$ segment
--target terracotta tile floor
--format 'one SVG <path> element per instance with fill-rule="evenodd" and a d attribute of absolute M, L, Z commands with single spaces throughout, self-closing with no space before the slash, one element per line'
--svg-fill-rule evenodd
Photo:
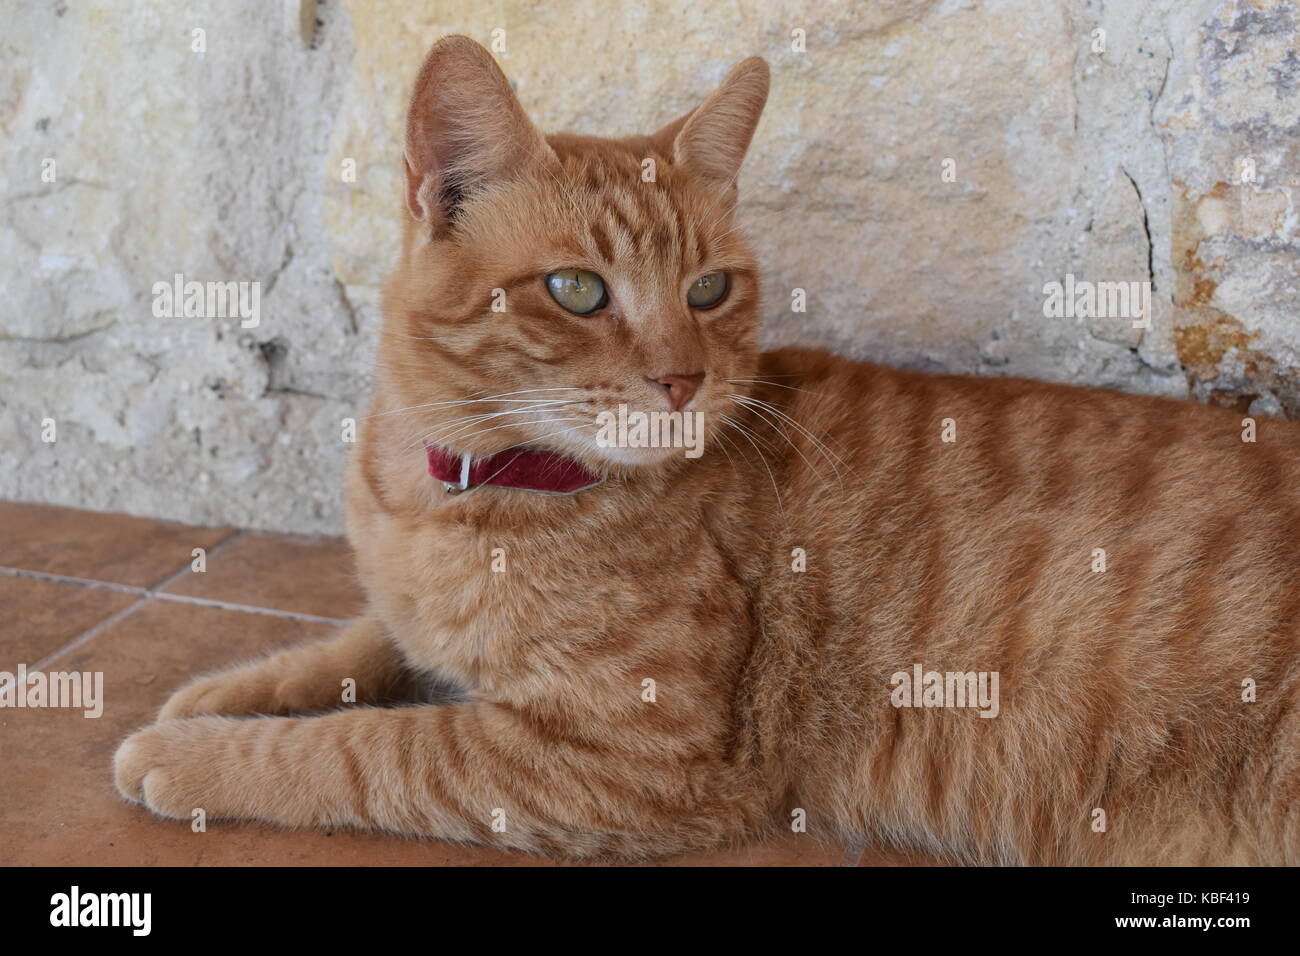
<path fill-rule="evenodd" d="M 126 516 L 0 501 L 0 671 L 48 669 L 103 672 L 105 706 L 97 719 L 69 709 L 0 709 L 0 865 L 233 865 L 262 864 L 547 865 L 543 859 L 434 841 L 342 832 L 287 831 L 251 824 L 210 823 L 206 833 L 193 833 L 188 824 L 159 820 L 121 801 L 112 786 L 110 767 L 115 746 L 131 730 L 149 721 L 170 693 L 192 675 L 256 656 L 282 644 L 326 635 L 363 605 L 346 542 L 187 526 Z M 792 834 L 785 839 L 735 852 L 693 855 L 670 861 L 671 865 L 904 865 L 917 861 L 904 855 L 825 845 Z M 205 549 L 206 569 L 201 575 L 190 570 L 194 548 Z"/>

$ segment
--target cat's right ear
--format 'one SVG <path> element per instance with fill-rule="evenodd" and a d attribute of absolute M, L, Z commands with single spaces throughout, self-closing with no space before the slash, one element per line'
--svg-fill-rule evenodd
<path fill-rule="evenodd" d="M 675 161 L 702 179 L 732 189 L 754 133 L 769 93 L 770 72 L 766 61 L 759 57 L 750 57 L 734 67 L 716 90 L 698 107 L 657 132 L 653 138 L 670 145 Z"/>
<path fill-rule="evenodd" d="M 479 189 L 510 178 L 528 164 L 556 159 L 545 139 L 528 118 L 506 78 L 486 49 L 466 36 L 448 36 L 432 46 L 417 77 L 408 114 L 404 155 L 407 208 L 414 219 L 428 223 L 432 237 L 445 237 L 461 203 Z"/>

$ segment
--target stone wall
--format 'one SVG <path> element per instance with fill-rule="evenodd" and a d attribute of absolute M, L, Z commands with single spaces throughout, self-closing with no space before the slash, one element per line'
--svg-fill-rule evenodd
<path fill-rule="evenodd" d="M 655 128 L 697 103 L 738 59 L 758 52 L 773 66 L 773 92 L 741 182 L 744 213 L 765 271 L 765 342 L 823 344 L 846 354 L 925 369 L 1028 376 L 1220 402 L 1258 413 L 1300 417 L 1300 10 L 1294 0 L 891 0 L 748 4 L 364 0 L 67 2 L 26 5 L 7 19 L 0 60 L 0 496 L 300 532 L 341 529 L 342 419 L 364 415 L 382 280 L 395 255 L 399 218 L 399 154 L 407 88 L 430 41 L 452 31 L 492 44 L 526 107 L 544 129 L 617 135 Z M 1046 317 L 1044 285 L 1076 280 L 1150 282 L 1149 329 L 1125 317 Z M 158 317 L 154 284 L 185 280 L 260 283 L 260 320 Z M 806 289 L 807 312 L 791 311 L 794 288 Z"/>

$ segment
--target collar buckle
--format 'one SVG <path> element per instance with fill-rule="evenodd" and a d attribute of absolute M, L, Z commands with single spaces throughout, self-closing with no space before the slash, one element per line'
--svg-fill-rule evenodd
<path fill-rule="evenodd" d="M 444 488 L 447 494 L 452 495 L 460 494 L 468 490 L 472 487 L 469 483 L 471 464 L 471 454 L 467 452 L 462 455 L 461 461 L 460 476 L 459 483 L 443 482 Z"/>

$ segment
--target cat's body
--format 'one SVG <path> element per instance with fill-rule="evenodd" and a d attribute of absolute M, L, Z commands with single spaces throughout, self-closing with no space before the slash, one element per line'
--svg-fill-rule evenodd
<path fill-rule="evenodd" d="M 818 829 L 888 838 L 974 859 L 1031 862 L 1259 862 L 1300 838 L 1296 809 L 1300 624 L 1299 433 L 1287 423 L 1263 421 L 1264 441 L 1243 443 L 1241 416 L 1224 410 L 1021 381 L 926 376 L 792 350 L 763 355 L 756 394 L 827 442 L 826 454 L 793 427 L 748 419 L 756 441 L 646 479 L 608 485 L 562 501 L 491 489 L 453 499 L 415 467 L 409 512 L 354 474 L 352 535 L 380 617 L 389 622 L 406 658 L 495 698 L 536 709 L 539 758 L 576 730 L 600 748 L 622 739 L 628 756 L 617 777 L 683 799 L 697 787 L 717 833 L 756 819 L 780 822 L 802 807 Z M 1000 673 L 1001 713 L 893 707 L 890 677 L 919 663 L 927 670 Z M 1263 690 L 1255 704 L 1241 700 L 1245 677 Z M 640 699 L 646 677 L 656 681 L 656 703 Z M 1097 807 L 1107 812 L 1107 832 L 1092 830 Z M 955 421 L 956 441 L 942 441 L 944 418 Z M 1106 550 L 1106 571 L 1095 571 L 1094 547 Z M 504 571 L 491 572 L 494 548 L 506 556 Z"/>
<path fill-rule="evenodd" d="M 1256 442 L 1242 442 L 1242 417 L 1222 409 L 1016 380 L 924 376 L 796 349 L 758 355 L 756 266 L 730 220 L 734 177 L 766 92 L 766 70 L 747 60 L 703 107 L 655 135 L 614 142 L 529 133 L 482 50 L 455 39 L 436 46 L 417 86 L 407 147 L 409 220 L 402 263 L 388 286 L 376 397 L 349 474 L 349 530 L 371 609 L 338 638 L 191 684 L 118 753 L 118 786 L 160 813 L 189 819 L 190 810 L 297 825 L 353 824 L 572 856 L 651 856 L 762 836 L 806 815 L 809 837 L 887 840 L 967 861 L 1044 863 L 1300 863 L 1300 427 L 1261 419 Z M 422 440 L 481 455 L 534 439 L 603 473 L 604 483 L 569 496 L 484 486 L 454 496 L 426 473 Z M 717 420 L 702 458 L 670 454 L 612 461 L 584 432 L 591 413 L 622 401 L 645 405 L 677 379 L 691 379 L 695 405 Z M 925 671 L 997 674 L 996 717 L 969 707 L 896 707 L 895 674 Z M 613 292 L 608 317 L 564 316 L 536 280 L 567 265 L 597 268 Z M 685 309 L 678 291 L 709 270 L 726 271 L 730 289 L 715 311 Z M 419 698 L 431 677 L 459 685 L 456 702 L 382 706 Z M 473 111 L 512 120 L 480 129 L 481 149 L 452 120 Z M 493 161 L 528 168 L 542 155 L 536 176 L 490 178 Z M 355 679 L 362 706 L 338 707 L 343 679 Z M 335 708 L 336 714 L 235 719 L 207 715 L 294 714 Z M 640 178 L 642 156 L 657 159 L 657 182 Z M 498 289 L 512 302 L 505 314 L 487 306 Z"/>

